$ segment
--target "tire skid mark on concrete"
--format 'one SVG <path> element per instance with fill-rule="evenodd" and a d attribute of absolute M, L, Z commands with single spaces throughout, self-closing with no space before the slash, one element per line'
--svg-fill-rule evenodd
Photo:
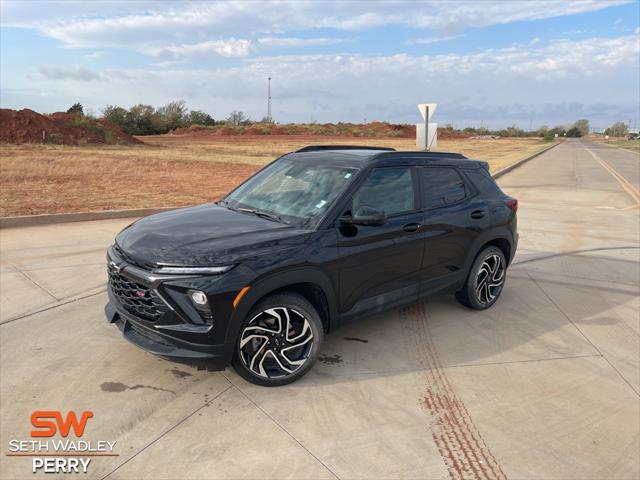
<path fill-rule="evenodd" d="M 443 459 L 452 480 L 471 479 L 507 479 L 505 475 L 474 423 L 462 401 L 458 398 L 441 365 L 426 322 L 425 304 L 420 302 L 399 310 L 400 319 L 411 323 L 416 333 L 415 338 L 418 349 L 425 364 L 426 387 L 425 396 L 419 402 L 432 419 L 430 426 L 433 439 Z"/>

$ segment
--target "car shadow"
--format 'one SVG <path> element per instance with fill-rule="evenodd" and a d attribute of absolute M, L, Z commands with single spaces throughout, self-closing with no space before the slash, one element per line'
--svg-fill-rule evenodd
<path fill-rule="evenodd" d="M 614 326 L 623 320 L 610 312 L 637 296 L 637 283 L 632 282 L 639 263 L 632 259 L 602 255 L 604 250 L 594 255 L 584 255 L 589 252 L 539 253 L 525 256 L 510 268 L 507 284 L 498 302 L 492 308 L 482 311 L 471 310 L 460 305 L 452 294 L 441 294 L 402 308 L 360 318 L 343 325 L 326 335 L 316 364 L 309 374 L 296 383 L 296 388 L 355 381 L 361 378 L 383 377 L 446 368 L 599 355 L 598 349 L 586 338 L 582 329 L 591 326 Z M 592 272 L 611 272 L 622 283 L 615 283 L 610 280 L 596 281 L 582 276 L 585 261 Z M 198 370 L 216 371 L 205 362 L 179 361 Z M 225 374 L 234 382 L 246 382 L 233 373 Z M 618 272 L 626 272 L 622 279 Z"/>

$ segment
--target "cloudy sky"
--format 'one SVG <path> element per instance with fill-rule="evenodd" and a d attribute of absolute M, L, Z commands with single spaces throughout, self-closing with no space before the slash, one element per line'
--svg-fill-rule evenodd
<path fill-rule="evenodd" d="M 43 112 L 64 110 L 77 100 L 97 113 L 109 103 L 124 106 L 145 103 L 158 106 L 174 99 L 185 99 L 190 108 L 205 110 L 216 118 L 225 118 L 231 110 L 241 110 L 256 119 L 266 115 L 267 76 L 272 76 L 273 117 L 280 122 L 313 120 L 323 122 L 377 120 L 414 123 L 420 120 L 415 103 L 435 102 L 440 105 L 433 120 L 441 124 L 501 127 L 516 124 L 524 128 L 565 123 L 585 116 L 598 128 L 619 120 L 640 123 L 640 4 L 638 0 L 420 1 L 217 1 L 191 2 L 1 1 L 0 106 L 7 108 L 29 108 Z"/>

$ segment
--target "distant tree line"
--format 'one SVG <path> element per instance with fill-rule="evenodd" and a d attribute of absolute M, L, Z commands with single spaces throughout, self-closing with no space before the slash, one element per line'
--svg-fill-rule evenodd
<path fill-rule="evenodd" d="M 586 119 L 580 119 L 575 122 L 569 127 L 563 125 L 552 128 L 544 125 L 535 130 L 528 131 L 514 125 L 509 127 L 497 130 L 492 130 L 483 127 L 477 128 L 471 127 L 467 127 L 461 130 L 456 130 L 450 125 L 446 125 L 443 129 L 455 132 L 460 132 L 473 134 L 481 136 L 520 137 L 542 137 L 548 140 L 553 140 L 556 136 L 579 137 L 589 133 L 589 121 Z"/>
<path fill-rule="evenodd" d="M 628 126 L 623 122 L 619 121 L 614 123 L 611 127 L 605 129 L 604 134 L 606 135 L 618 137 L 625 136 L 628 132 Z"/>
<path fill-rule="evenodd" d="M 167 133 L 177 128 L 186 127 L 193 125 L 213 126 L 216 122 L 210 115 L 200 110 L 188 110 L 184 100 L 178 100 L 169 103 L 157 109 L 150 105 L 139 104 L 127 109 L 119 106 L 109 105 L 103 109 L 103 118 L 119 126 L 126 132 L 133 135 L 147 135 Z"/>
<path fill-rule="evenodd" d="M 102 110 L 103 117 L 109 121 L 119 126 L 126 132 L 133 135 L 150 135 L 167 133 L 177 128 L 183 128 L 195 125 L 208 126 L 220 125 L 245 126 L 255 123 L 276 123 L 272 119 L 265 117 L 259 121 L 255 122 L 241 111 L 233 110 L 225 120 L 216 120 L 204 111 L 200 110 L 188 110 L 185 100 L 176 100 L 158 108 L 144 104 L 139 104 L 127 109 L 119 106 L 109 105 Z M 551 128 L 544 125 L 535 130 L 527 131 L 514 125 L 498 130 L 492 130 L 482 127 L 478 128 L 468 127 L 461 129 L 456 129 L 450 124 L 441 127 L 451 132 L 462 132 L 481 136 L 524 137 L 542 137 L 547 140 L 553 140 L 556 136 L 579 137 L 589 134 L 590 129 L 589 120 L 581 119 L 568 126 L 562 125 Z M 611 136 L 625 136 L 629 130 L 624 122 L 615 122 L 612 126 L 606 129 L 604 133 Z M 91 112 L 85 113 L 82 104 L 76 103 L 66 111 L 84 116 L 92 117 Z"/>

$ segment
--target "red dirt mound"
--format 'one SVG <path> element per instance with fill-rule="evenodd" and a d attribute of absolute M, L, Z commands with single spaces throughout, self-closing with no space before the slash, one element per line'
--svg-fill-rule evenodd
<path fill-rule="evenodd" d="M 87 144 L 138 144 L 142 142 L 121 130 L 118 126 L 104 119 L 95 120 L 76 114 L 58 112 L 48 116 L 40 114 L 28 109 L 17 111 L 9 109 L 0 109 L 0 143 L 11 143 L 15 144 L 34 143 L 80 145 Z"/>

